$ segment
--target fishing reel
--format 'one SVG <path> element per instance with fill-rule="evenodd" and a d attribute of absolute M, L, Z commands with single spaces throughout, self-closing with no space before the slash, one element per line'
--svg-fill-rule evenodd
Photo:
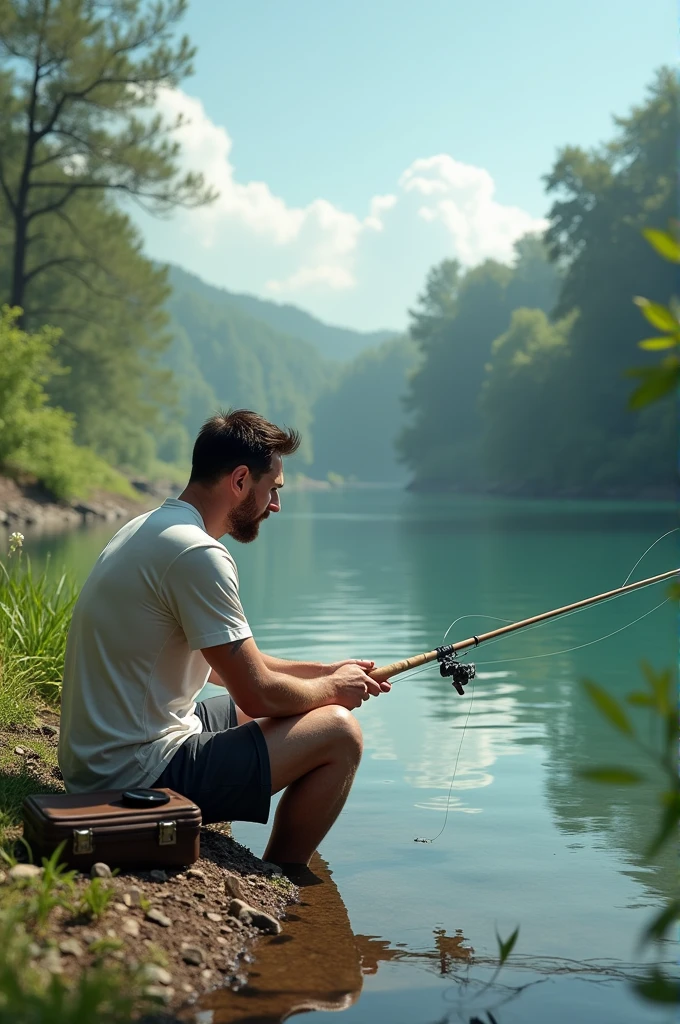
<path fill-rule="evenodd" d="M 476 668 L 474 664 L 462 663 L 457 660 L 457 656 L 450 645 L 437 648 L 437 659 L 439 663 L 441 676 L 445 678 L 451 678 L 452 684 L 460 696 L 464 695 L 464 687 L 470 680 L 475 678 Z"/>

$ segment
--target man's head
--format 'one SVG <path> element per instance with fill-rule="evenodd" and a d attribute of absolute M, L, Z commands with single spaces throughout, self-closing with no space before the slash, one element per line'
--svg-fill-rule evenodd
<path fill-rule="evenodd" d="M 257 536 L 260 524 L 270 513 L 279 511 L 281 506 L 278 492 L 284 484 L 282 458 L 295 452 L 301 443 L 298 431 L 281 429 L 254 412 L 247 410 L 236 410 L 214 415 L 201 428 L 193 449 L 192 468 L 188 491 L 200 491 L 203 518 L 217 519 L 217 529 L 244 543 L 254 540 Z M 206 526 L 211 533 L 210 526 L 206 520 Z"/>

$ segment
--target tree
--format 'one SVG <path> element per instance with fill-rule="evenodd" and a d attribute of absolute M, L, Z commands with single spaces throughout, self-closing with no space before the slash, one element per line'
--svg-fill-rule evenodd
<path fill-rule="evenodd" d="M 77 201 L 86 194 L 126 196 L 154 211 L 164 212 L 178 205 L 198 205 L 214 197 L 199 174 L 180 174 L 177 169 L 178 145 L 172 135 L 182 122 L 167 123 L 152 110 L 160 87 L 174 87 L 191 71 L 192 49 L 186 36 L 175 43 L 171 35 L 186 9 L 186 0 L 0 0 L 0 93 L 0 189 L 10 215 L 12 255 L 9 294 L 10 304 L 31 312 L 30 294 L 39 277 L 54 269 L 96 290 L 92 270 L 106 271 L 105 253 L 92 254 L 82 242 L 74 214 Z M 57 229 L 66 244 L 56 252 L 41 250 L 38 243 Z"/>
<path fill-rule="evenodd" d="M 431 271 L 417 309 L 412 314 L 411 334 L 423 353 L 422 364 L 411 380 L 405 406 L 412 416 L 412 422 L 403 432 L 398 443 L 402 457 L 414 474 L 414 488 L 454 488 L 476 490 L 485 487 L 480 444 L 483 426 L 479 406 L 479 398 L 493 341 L 506 329 L 515 304 L 552 307 L 557 293 L 558 272 L 549 264 L 541 240 L 530 236 L 517 242 L 515 267 L 488 260 L 462 275 L 456 261 L 446 261 Z"/>

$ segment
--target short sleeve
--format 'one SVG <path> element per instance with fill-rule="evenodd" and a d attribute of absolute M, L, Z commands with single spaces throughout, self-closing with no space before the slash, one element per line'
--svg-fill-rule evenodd
<path fill-rule="evenodd" d="M 247 638 L 253 636 L 240 601 L 236 566 L 226 549 L 219 545 L 200 544 L 187 549 L 176 558 L 166 572 L 161 585 L 162 593 L 171 611 L 183 629 L 189 646 L 193 651 Z"/>

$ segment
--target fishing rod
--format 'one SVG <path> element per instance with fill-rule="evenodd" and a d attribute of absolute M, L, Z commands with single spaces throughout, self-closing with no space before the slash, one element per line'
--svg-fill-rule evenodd
<path fill-rule="evenodd" d="M 416 655 L 394 663 L 376 668 L 370 672 L 370 677 L 379 682 L 385 681 L 397 675 L 435 661 L 439 662 L 441 676 L 451 678 L 453 686 L 460 695 L 464 695 L 464 687 L 467 682 L 475 677 L 475 665 L 458 661 L 458 653 L 477 646 L 482 643 L 516 631 L 520 629 L 552 619 L 564 614 L 607 600 L 680 575 L 680 569 L 673 569 L 665 573 L 612 590 L 496 629 L 492 631 L 455 643 L 441 646 L 432 651 Z"/>

